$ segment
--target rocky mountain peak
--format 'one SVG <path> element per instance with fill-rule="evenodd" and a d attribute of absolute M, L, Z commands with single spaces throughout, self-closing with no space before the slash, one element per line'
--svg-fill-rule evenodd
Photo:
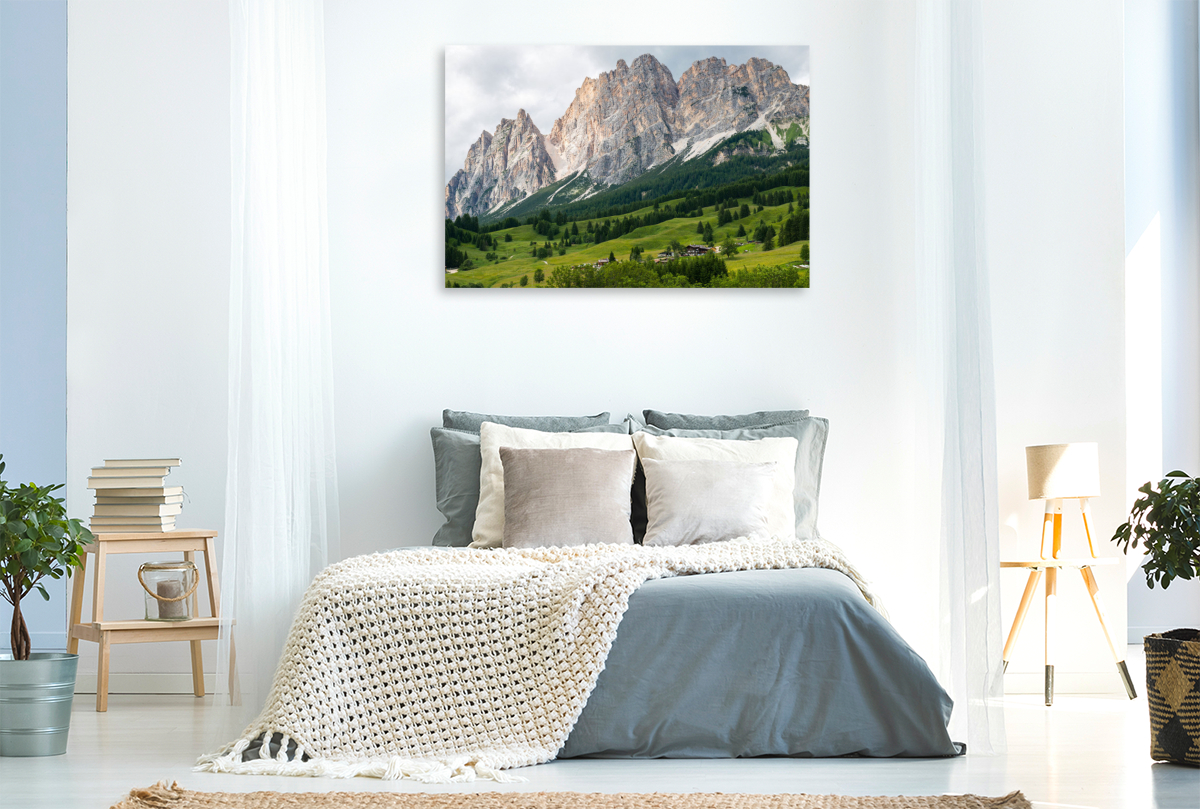
<path fill-rule="evenodd" d="M 635 59 L 632 69 L 624 60 L 619 60 L 614 70 L 603 72 L 595 79 L 586 78 L 565 114 L 555 122 L 548 139 L 562 157 L 564 174 L 586 170 L 592 180 L 612 184 L 624 182 L 637 176 L 650 167 L 674 155 L 671 145 L 671 118 L 678 94 L 671 72 L 649 53 Z"/>
<path fill-rule="evenodd" d="M 553 182 L 556 176 L 554 164 L 546 149 L 545 138 L 524 109 L 520 109 L 515 119 L 503 118 L 492 135 L 485 131 L 469 150 L 463 169 L 456 173 L 447 185 L 445 195 L 445 216 L 452 219 L 461 214 L 479 215 L 509 201 L 526 196 Z"/>
<path fill-rule="evenodd" d="M 469 151 L 464 167 L 445 188 L 447 217 L 467 212 L 475 216 L 527 195 L 557 180 L 584 171 L 592 182 L 614 185 L 632 180 L 650 168 L 676 157 L 678 150 L 687 149 L 686 160 L 704 153 L 711 145 L 739 131 L 771 128 L 775 148 L 782 148 L 781 132 L 793 122 L 801 122 L 806 137 L 809 111 L 809 87 L 792 83 L 785 69 L 763 58 L 752 58 L 742 65 L 730 65 L 724 58 L 712 57 L 694 62 L 676 82 L 669 69 L 648 52 L 632 61 L 618 60 L 613 70 L 601 72 L 596 78 L 585 77 L 568 108 L 544 137 L 525 110 L 519 110 L 515 119 L 503 119 L 493 134 L 483 133 Z"/>

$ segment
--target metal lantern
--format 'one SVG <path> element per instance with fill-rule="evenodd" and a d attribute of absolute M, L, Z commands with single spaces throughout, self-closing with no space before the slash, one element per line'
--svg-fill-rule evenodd
<path fill-rule="evenodd" d="M 198 582 L 197 569 L 191 561 L 173 561 L 144 563 L 139 567 L 138 577 L 145 592 L 145 619 L 152 621 L 183 621 L 193 618 L 191 597 L 195 592 Z"/>

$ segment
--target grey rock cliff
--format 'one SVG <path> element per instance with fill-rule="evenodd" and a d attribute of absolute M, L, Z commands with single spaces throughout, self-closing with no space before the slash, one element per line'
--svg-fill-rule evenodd
<path fill-rule="evenodd" d="M 555 181 L 555 167 L 546 149 L 544 136 L 522 108 L 515 119 L 502 119 L 493 135 L 483 132 L 469 150 L 463 169 L 456 173 L 447 185 L 445 193 L 445 216 L 452 219 L 461 214 L 479 215 L 505 203 L 531 194 Z"/>
<path fill-rule="evenodd" d="M 674 109 L 678 101 L 678 89 L 670 71 L 649 53 L 637 58 L 631 68 L 621 59 L 613 71 L 601 73 L 597 79 L 586 78 L 565 114 L 555 122 L 548 138 L 564 160 L 564 176 L 586 169 L 592 180 L 612 185 L 625 182 L 638 176 L 648 168 L 673 156 L 672 136 Z"/>
<path fill-rule="evenodd" d="M 476 216 L 533 193 L 557 180 L 584 171 L 593 182 L 616 185 L 632 180 L 650 168 L 685 153 L 688 160 L 698 156 L 722 138 L 749 129 L 767 129 L 776 148 L 783 148 L 786 129 L 795 122 L 807 139 L 809 111 L 809 87 L 792 83 L 785 69 L 767 60 L 752 57 L 743 65 L 731 65 L 716 56 L 693 63 L 676 82 L 669 69 L 650 54 L 642 54 L 630 66 L 620 59 L 614 69 L 584 80 L 564 113 L 544 137 L 522 109 L 515 121 L 503 119 L 493 135 L 484 132 L 468 152 L 464 166 L 446 186 L 446 215 L 452 218 L 464 212 Z M 719 161 L 731 156 L 722 152 Z"/>

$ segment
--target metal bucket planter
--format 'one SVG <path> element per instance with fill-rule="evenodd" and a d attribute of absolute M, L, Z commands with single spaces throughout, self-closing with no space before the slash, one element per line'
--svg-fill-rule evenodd
<path fill-rule="evenodd" d="M 79 655 L 62 653 L 33 653 L 27 661 L 13 660 L 10 654 L 0 655 L 0 756 L 48 756 L 65 754 Z"/>

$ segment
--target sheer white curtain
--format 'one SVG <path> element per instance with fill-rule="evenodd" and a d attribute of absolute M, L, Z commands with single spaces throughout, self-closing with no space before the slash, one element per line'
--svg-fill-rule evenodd
<path fill-rule="evenodd" d="M 916 346 L 924 401 L 917 427 L 918 443 L 924 455 L 924 528 L 941 536 L 940 678 L 956 702 L 951 727 L 953 739 L 966 741 L 971 753 L 1001 753 L 1006 745 L 1000 701 L 1002 689 L 995 408 L 988 281 L 984 236 L 982 124 L 982 13 L 980 0 L 919 0 L 917 9 L 916 204 Z"/>
<path fill-rule="evenodd" d="M 224 614 L 236 622 L 222 632 L 218 671 L 227 671 L 232 639 L 239 686 L 231 696 L 248 713 L 256 713 L 264 702 L 290 623 L 307 585 L 316 573 L 338 557 L 338 502 L 334 447 L 326 213 L 326 123 L 322 0 L 231 0 L 232 249 L 230 294 L 228 467 L 221 579 Z"/>

